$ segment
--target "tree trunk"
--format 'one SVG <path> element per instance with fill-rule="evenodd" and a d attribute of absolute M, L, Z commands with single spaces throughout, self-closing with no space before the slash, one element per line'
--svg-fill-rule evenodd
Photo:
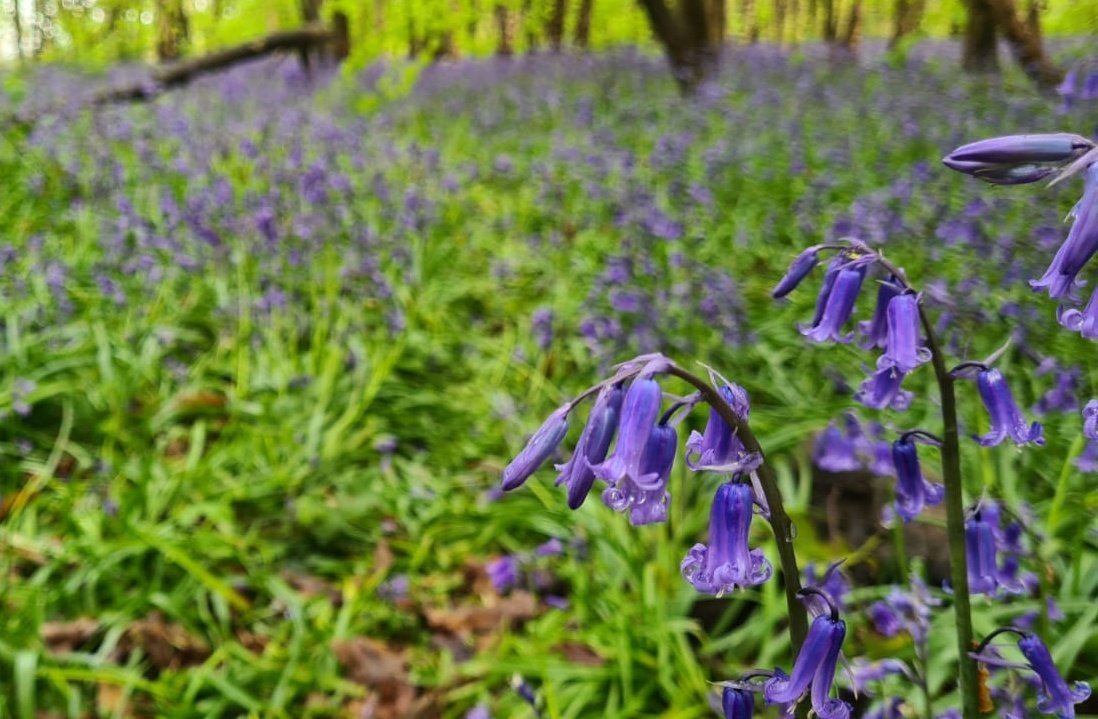
<path fill-rule="evenodd" d="M 677 15 L 673 13 L 663 0 L 640 0 L 653 32 L 665 51 L 673 75 L 683 95 L 690 95 L 705 81 L 715 76 L 719 68 L 721 48 L 724 37 L 726 22 L 723 0 L 683 0 Z"/>
<path fill-rule="evenodd" d="M 23 36 L 19 2 L 14 2 L 12 9 L 12 15 L 14 30 L 14 38 L 17 59 L 21 64 L 24 58 L 23 43 Z"/>
<path fill-rule="evenodd" d="M 842 33 L 841 42 L 842 47 L 848 50 L 852 51 L 856 50 L 860 40 L 860 36 L 862 15 L 862 9 L 861 0 L 854 0 L 849 12 L 846 25 Z"/>
<path fill-rule="evenodd" d="M 1063 79 L 1063 72 L 1051 62 L 1046 54 L 1040 34 L 1032 31 L 1019 15 L 1014 0 L 985 0 L 996 26 L 1010 45 L 1013 53 L 1023 70 L 1041 90 L 1050 90 L 1058 85 Z"/>
<path fill-rule="evenodd" d="M 810 29 L 806 35 L 811 38 L 811 29 L 816 26 L 818 14 L 818 0 L 808 0 L 807 15 L 807 27 Z"/>
<path fill-rule="evenodd" d="M 532 0 L 523 0 L 519 17 L 519 25 L 524 31 L 526 42 L 526 50 L 529 52 L 537 49 L 540 41 L 537 24 L 533 22 L 531 16 L 532 4 Z"/>
<path fill-rule="evenodd" d="M 889 49 L 895 48 L 907 36 L 915 32 L 919 25 L 924 9 L 925 0 L 896 0 L 893 30 L 889 43 Z"/>
<path fill-rule="evenodd" d="M 496 51 L 497 56 L 511 56 L 514 52 L 512 32 L 513 30 L 509 9 L 505 6 L 501 4 L 497 4 L 494 9 L 494 14 L 498 32 L 498 41 Z"/>
<path fill-rule="evenodd" d="M 552 10 L 547 25 L 547 33 L 550 45 L 553 52 L 558 53 L 562 51 L 563 42 L 565 19 L 567 11 L 567 0 L 553 0 Z"/>
<path fill-rule="evenodd" d="M 997 53 L 997 35 L 995 21 L 988 0 L 966 0 L 968 15 L 964 35 L 962 65 L 966 71 L 979 73 L 998 72 L 999 67 Z"/>
<path fill-rule="evenodd" d="M 740 5 L 741 26 L 742 26 L 745 39 L 750 43 L 754 43 L 758 41 L 760 32 L 755 11 L 755 5 L 754 0 L 741 0 Z"/>
<path fill-rule="evenodd" d="M 589 47 L 590 37 L 590 25 L 593 8 L 594 0 L 581 0 L 579 10 L 577 21 L 574 32 L 574 40 L 577 47 L 585 50 Z"/>
<path fill-rule="evenodd" d="M 776 41 L 780 46 L 783 42 L 787 7 L 786 0 L 774 0 L 774 12 L 776 29 L 775 34 Z"/>
<path fill-rule="evenodd" d="M 1040 13 L 1042 8 L 1042 4 L 1041 0 L 1030 0 L 1027 10 L 1026 24 L 1029 29 L 1038 39 L 1042 39 L 1042 34 L 1040 22 Z"/>
<path fill-rule="evenodd" d="M 186 41 L 188 34 L 187 18 L 183 6 L 182 0 L 157 0 L 156 4 L 157 20 L 157 33 L 156 50 L 158 61 L 162 62 L 170 62 L 179 58 L 182 53 L 182 45 Z"/>
<path fill-rule="evenodd" d="M 835 0 L 822 0 L 823 8 L 823 13 L 821 33 L 822 39 L 828 43 L 832 43 L 836 40 L 837 34 L 837 19 L 834 4 Z"/>

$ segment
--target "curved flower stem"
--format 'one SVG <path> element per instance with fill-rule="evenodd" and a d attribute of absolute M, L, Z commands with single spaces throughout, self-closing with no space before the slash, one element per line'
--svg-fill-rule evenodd
<path fill-rule="evenodd" d="M 785 511 L 780 491 L 773 468 L 766 462 L 761 446 L 747 423 L 736 414 L 720 392 L 705 380 L 672 363 L 667 373 L 683 380 L 695 387 L 704 399 L 735 432 L 747 451 L 758 454 L 764 460 L 756 471 L 769 506 L 770 522 L 775 538 L 782 571 L 784 588 L 789 616 L 789 631 L 794 655 L 798 654 L 808 629 L 807 613 L 799 598 L 800 585 L 798 569 L 794 549 L 792 523 Z"/>
<path fill-rule="evenodd" d="M 977 664 L 970 654 L 973 647 L 973 634 L 965 548 L 963 487 L 960 463 L 959 436 L 954 381 L 946 367 L 943 354 L 928 316 L 920 302 L 919 312 L 939 389 L 943 424 L 943 440 L 941 448 L 942 473 L 945 489 L 946 527 L 954 605 L 959 668 L 959 687 L 963 719 L 978 719 L 978 685 Z"/>

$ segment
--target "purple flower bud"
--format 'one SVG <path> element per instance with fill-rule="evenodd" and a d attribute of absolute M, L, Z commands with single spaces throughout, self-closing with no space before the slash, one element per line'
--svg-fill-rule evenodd
<path fill-rule="evenodd" d="M 1000 371 L 994 368 L 989 368 L 980 371 L 977 375 L 978 390 L 989 416 L 991 427 L 989 433 L 977 438 L 981 446 L 997 446 L 1009 435 L 1017 446 L 1033 443 L 1042 446 L 1045 442 L 1042 436 L 1042 426 L 1037 421 L 1027 426 L 1024 416 L 1016 404 L 1010 389 Z"/>
<path fill-rule="evenodd" d="M 867 322 L 859 322 L 859 331 L 864 335 L 863 348 L 867 349 L 876 348 L 885 348 L 888 330 L 887 317 L 887 312 L 890 301 L 900 293 L 891 277 L 889 282 L 881 282 L 878 287 L 877 301 L 872 319 Z"/>
<path fill-rule="evenodd" d="M 722 485 L 717 490 L 711 510 L 708 546 L 700 543 L 693 547 L 681 563 L 682 576 L 700 592 L 720 596 L 739 587 L 755 586 L 769 580 L 774 570 L 760 549 L 750 549 L 748 542 L 753 511 L 754 495 L 750 485 L 730 482 Z"/>
<path fill-rule="evenodd" d="M 865 274 L 864 266 L 860 268 L 840 270 L 828 295 L 821 317 L 811 327 L 799 326 L 801 333 L 813 342 L 835 341 L 841 343 L 848 343 L 854 334 L 842 334 L 842 328 L 850 318 Z"/>
<path fill-rule="evenodd" d="M 944 164 L 954 170 L 996 184 L 1023 184 L 1037 181 L 1051 174 L 1060 166 L 1077 159 L 1094 147 L 1093 143 L 1081 136 L 1063 133 L 1052 134 L 1016 135 L 986 139 L 959 147 L 942 160 Z"/>
<path fill-rule="evenodd" d="M 1057 313 L 1058 323 L 1069 330 L 1079 332 L 1084 339 L 1098 340 L 1098 287 L 1097 285 L 1088 302 L 1082 311 L 1072 308 L 1059 307 Z"/>
<path fill-rule="evenodd" d="M 492 719 L 492 718 L 489 708 L 484 704 L 478 704 L 467 712 L 464 716 L 464 719 Z"/>
<path fill-rule="evenodd" d="M 753 692 L 736 687 L 726 686 L 722 694 L 722 708 L 724 719 L 751 719 L 754 713 L 755 703 Z"/>
<path fill-rule="evenodd" d="M 520 486 L 555 452 L 567 433 L 568 428 L 567 417 L 570 406 L 564 405 L 556 410 L 535 433 L 521 452 L 503 471 L 501 488 L 505 491 L 510 491 Z"/>
<path fill-rule="evenodd" d="M 675 429 L 666 425 L 659 424 L 652 427 L 642 456 L 638 475 L 623 475 L 614 485 L 603 492 L 602 497 L 607 506 L 616 511 L 630 510 L 629 523 L 636 526 L 666 521 L 669 497 L 666 488 L 677 450 L 678 438 Z"/>
<path fill-rule="evenodd" d="M 884 354 L 878 361 L 878 368 L 893 367 L 904 373 L 909 373 L 920 365 L 930 360 L 931 354 L 928 348 L 919 346 L 920 318 L 918 308 L 918 298 L 915 294 L 906 293 L 895 296 L 889 303 L 887 310 L 887 337 Z"/>
<path fill-rule="evenodd" d="M 621 385 L 606 386 L 599 392 L 569 462 L 555 467 L 560 473 L 555 484 L 563 484 L 567 485 L 568 507 L 575 510 L 582 505 L 591 489 L 595 478 L 595 473 L 592 467 L 604 461 L 616 429 L 624 395 Z"/>
<path fill-rule="evenodd" d="M 1091 694 L 1090 686 L 1086 682 L 1078 681 L 1071 688 L 1057 669 L 1048 649 L 1042 640 L 1034 634 L 1025 634 L 1019 640 L 1018 647 L 1041 682 L 1037 705 L 1039 711 L 1046 714 L 1055 714 L 1062 719 L 1073 719 L 1075 715 L 1074 705 L 1085 701 Z"/>
<path fill-rule="evenodd" d="M 818 436 L 813 452 L 813 463 L 819 468 L 829 472 L 854 472 L 862 469 L 862 463 L 857 455 L 857 445 L 854 439 L 848 436 L 833 423 L 829 423 L 828 427 Z"/>
<path fill-rule="evenodd" d="M 764 685 L 764 693 L 767 703 L 796 703 L 811 687 L 811 702 L 814 713 L 821 719 L 847 719 L 852 711 L 851 706 L 842 700 L 829 698 L 835 671 L 846 632 L 845 622 L 839 619 L 836 611 L 829 615 L 820 615 L 813 620 L 793 667 L 792 675 L 788 676 L 780 670 Z"/>
<path fill-rule="evenodd" d="M 1080 472 L 1089 474 L 1098 473 L 1098 440 L 1092 440 L 1087 443 L 1082 454 L 1073 461 L 1075 466 Z"/>
<path fill-rule="evenodd" d="M 845 260 L 840 256 L 835 256 L 828 265 L 823 278 L 817 298 L 814 315 L 811 325 L 814 327 L 819 324 L 824 314 L 831 293 L 838 275 L 842 268 L 845 264 Z"/>
<path fill-rule="evenodd" d="M 1083 436 L 1092 440 L 1098 440 L 1098 399 L 1092 399 L 1087 402 L 1082 412 L 1083 420 Z"/>
<path fill-rule="evenodd" d="M 1066 73 L 1064 78 L 1060 85 L 1056 88 L 1056 92 L 1062 96 L 1067 97 L 1072 97 L 1076 94 L 1077 72 L 1074 68 Z"/>
<path fill-rule="evenodd" d="M 905 411 L 910 405 L 913 398 L 913 392 L 902 390 L 901 386 L 905 373 L 893 367 L 886 367 L 878 370 L 861 383 L 859 390 L 854 394 L 854 399 L 869 408 L 879 410 L 890 408 L 899 411 Z"/>
<path fill-rule="evenodd" d="M 711 407 L 704 433 L 692 432 L 686 443 L 686 465 L 694 471 L 749 472 L 757 467 L 756 457 L 748 455 L 741 440 L 737 437 L 732 427 L 727 424 L 715 408 Z M 746 391 L 740 386 L 733 384 L 726 384 L 719 389 L 723 397 L 738 417 L 745 420 L 749 417 L 750 403 Z"/>
<path fill-rule="evenodd" d="M 772 292 L 772 298 L 779 299 L 785 297 L 798 286 L 801 281 L 806 277 L 819 262 L 818 246 L 812 246 L 801 252 L 790 265 L 786 273 Z"/>
<path fill-rule="evenodd" d="M 659 384 L 649 377 L 640 377 L 632 382 L 624 397 L 619 423 L 619 435 L 612 455 L 603 462 L 592 467 L 596 476 L 613 484 L 627 477 L 637 484 L 650 483 L 654 478 L 645 478 L 641 465 L 650 434 L 659 414 L 662 395 Z"/>
<path fill-rule="evenodd" d="M 929 482 L 923 477 L 919 463 L 916 444 L 906 432 L 892 445 L 892 457 L 897 476 L 895 508 L 898 514 L 905 522 L 909 522 L 920 513 L 925 506 L 933 506 L 941 502 L 944 496 L 944 485 Z"/>

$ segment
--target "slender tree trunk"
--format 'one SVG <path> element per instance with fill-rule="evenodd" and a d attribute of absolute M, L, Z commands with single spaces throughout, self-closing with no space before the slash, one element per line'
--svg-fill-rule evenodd
<path fill-rule="evenodd" d="M 1014 0 L 985 0 L 989 9 L 995 25 L 1010 45 L 1013 53 L 1023 70 L 1037 86 L 1043 90 L 1050 90 L 1059 84 L 1063 78 L 1063 72 L 1047 57 L 1039 31 L 1034 33 L 1019 14 Z"/>
<path fill-rule="evenodd" d="M 591 17 L 593 10 L 594 0 L 581 0 L 576 24 L 574 32 L 574 40 L 577 47 L 585 50 L 589 47 L 590 37 L 590 29 Z"/>
<path fill-rule="evenodd" d="M 797 44 L 799 37 L 798 31 L 799 27 L 800 4 L 799 0 L 790 0 L 789 6 L 790 36 L 790 40 L 791 44 Z"/>
<path fill-rule="evenodd" d="M 760 34 L 755 9 L 755 0 L 740 0 L 740 19 L 743 30 L 744 37 L 751 43 L 757 42 Z"/>
<path fill-rule="evenodd" d="M 157 0 L 156 4 L 157 22 L 157 32 L 156 51 L 158 61 L 162 63 L 176 60 L 182 55 L 182 47 L 188 36 L 188 26 L 182 0 Z"/>
<path fill-rule="evenodd" d="M 532 4 L 532 0 L 523 0 L 519 16 L 519 25 L 524 31 L 526 42 L 526 51 L 535 51 L 538 47 L 540 39 L 538 31 L 540 25 L 534 22 L 531 16 Z"/>
<path fill-rule="evenodd" d="M 563 42 L 565 19 L 567 11 L 567 0 L 553 0 L 552 9 L 547 25 L 547 34 L 550 46 L 553 52 L 558 53 L 562 50 Z"/>
<path fill-rule="evenodd" d="M 494 14 L 498 32 L 498 41 L 496 51 L 497 56 L 511 56 L 514 52 L 513 39 L 512 35 L 513 31 L 511 16 L 509 9 L 505 6 L 501 4 L 497 4 L 494 9 Z"/>
<path fill-rule="evenodd" d="M 808 0 L 807 15 L 807 26 L 809 29 L 807 35 L 811 37 L 811 29 L 816 27 L 819 11 L 818 0 Z"/>
<path fill-rule="evenodd" d="M 20 4 L 17 0 L 13 5 L 12 12 L 15 45 L 16 51 L 17 59 L 21 64 L 24 58 L 23 41 L 23 35 L 20 8 Z"/>
<path fill-rule="evenodd" d="M 780 45 L 783 43 L 787 9 L 786 0 L 774 0 L 775 32 L 776 42 Z"/>
<path fill-rule="evenodd" d="M 837 16 L 834 4 L 836 0 L 822 0 L 823 8 L 823 13 L 821 35 L 823 40 L 828 43 L 833 43 L 837 37 Z"/>
<path fill-rule="evenodd" d="M 904 38 L 917 30 L 925 7 L 925 0 L 896 0 L 894 8 L 894 20 L 893 31 L 889 43 L 889 49 L 895 48 Z"/>
<path fill-rule="evenodd" d="M 966 71 L 979 73 L 998 72 L 999 68 L 997 52 L 997 35 L 994 17 L 987 0 L 966 0 L 967 20 L 964 33 L 962 65 Z"/>
<path fill-rule="evenodd" d="M 854 0 L 850 8 L 847 22 L 842 34 L 841 41 L 842 47 L 848 50 L 855 51 L 859 43 L 860 38 L 862 15 L 862 0 Z"/>

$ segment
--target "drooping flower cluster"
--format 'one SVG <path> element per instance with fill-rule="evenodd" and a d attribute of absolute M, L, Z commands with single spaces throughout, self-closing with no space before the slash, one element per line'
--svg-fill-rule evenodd
<path fill-rule="evenodd" d="M 808 248 L 797 257 L 772 293 L 775 298 L 785 297 L 805 278 L 819 261 L 819 253 L 824 250 L 836 251 L 825 272 L 811 323 L 799 327 L 802 334 L 812 342 L 850 343 L 856 332 L 844 332 L 844 327 L 852 318 L 857 297 L 871 268 L 877 266 L 884 268 L 885 274 L 878 282 L 877 303 L 871 320 L 857 323 L 864 348 L 883 350 L 872 373 L 855 394 L 855 399 L 869 408 L 904 410 L 910 405 L 914 395 L 901 387 L 905 376 L 930 359 L 930 352 L 921 342 L 919 305 L 921 298 L 901 280 L 876 252 L 860 241 L 850 240 L 840 245 L 819 245 Z"/>
<path fill-rule="evenodd" d="M 832 421 L 817 438 L 813 452 L 813 463 L 819 468 L 829 472 L 854 472 L 864 470 L 878 476 L 889 476 L 894 473 L 889 442 L 884 440 L 884 429 L 879 423 L 871 422 L 864 425 L 852 413 L 845 413 L 842 418 L 842 425 Z"/>
<path fill-rule="evenodd" d="M 805 694 L 809 694 L 813 713 L 821 719 L 849 719 L 853 708 L 844 701 L 830 696 L 835 674 L 846 633 L 846 624 L 839 616 L 837 608 L 818 590 L 807 588 L 801 590 L 802 596 L 819 595 L 828 606 L 829 611 L 816 617 L 812 621 L 800 651 L 796 658 L 790 676 L 780 669 L 775 669 L 774 676 L 764 686 L 764 696 L 768 704 L 793 704 L 801 700 Z"/>
<path fill-rule="evenodd" d="M 664 396 L 656 376 L 667 371 L 672 365 L 664 356 L 646 355 L 620 365 L 613 376 L 557 409 L 534 434 L 516 458 L 503 470 L 502 489 L 507 492 L 520 486 L 557 451 L 568 432 L 568 419 L 580 401 L 595 395 L 591 410 L 569 461 L 557 465 L 557 484 L 566 486 L 568 506 L 575 510 L 583 504 L 598 478 L 609 485 L 602 493 L 604 503 L 616 511 L 628 512 L 631 524 L 641 525 L 665 521 L 670 497 L 666 487 L 678 450 L 677 424 L 700 400 L 698 393 L 675 401 L 661 414 Z M 759 454 L 747 451 L 734 428 L 712 407 L 704 433 L 693 432 L 686 444 L 686 464 L 694 471 L 711 471 L 731 476 L 748 475 L 762 462 Z M 716 387 L 735 416 L 745 422 L 751 407 L 745 390 L 711 372 Z M 765 509 L 761 496 L 757 501 Z"/>

